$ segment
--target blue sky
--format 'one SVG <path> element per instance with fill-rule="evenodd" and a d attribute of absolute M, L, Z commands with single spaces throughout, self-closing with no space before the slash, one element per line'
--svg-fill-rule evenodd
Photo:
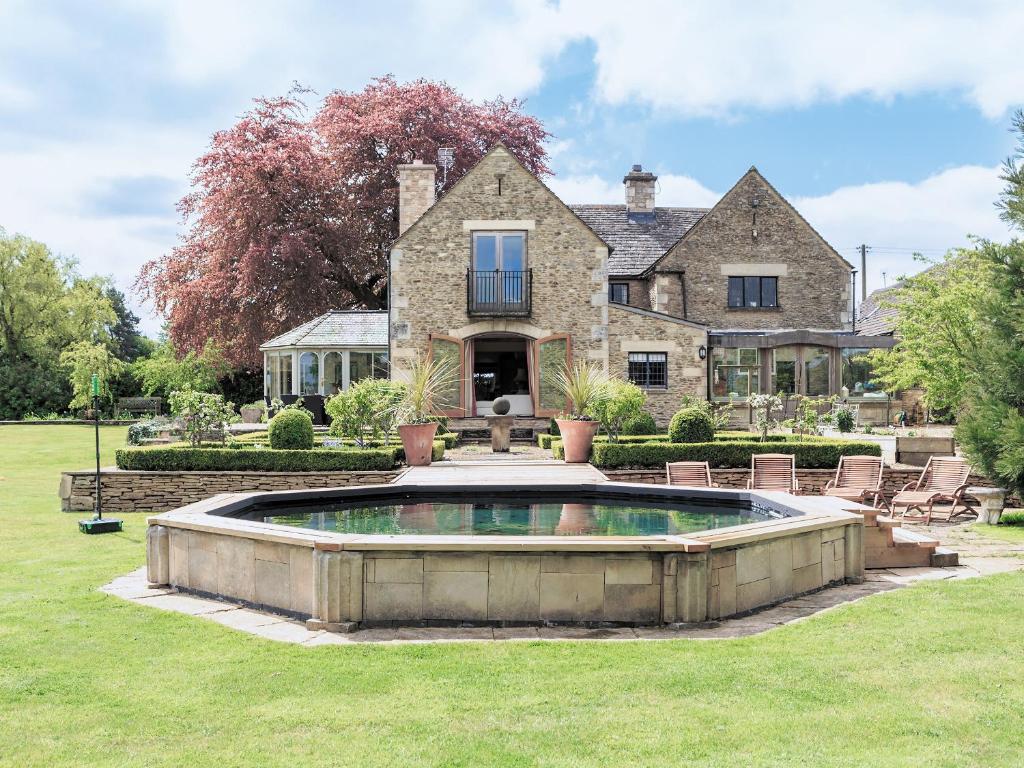
<path fill-rule="evenodd" d="M 1005 240 L 1009 234 L 991 206 L 1000 188 L 997 166 L 1013 147 L 1008 118 L 1024 99 L 1024 60 L 1018 49 L 1024 34 L 1024 2 L 839 4 L 572 0 L 482 4 L 471 0 L 395 3 L 186 1 L 66 3 L 0 1 L 0 227 L 34 237 L 80 260 L 83 271 L 108 274 L 128 290 L 141 263 L 173 248 L 181 226 L 173 205 L 187 188 L 187 171 L 215 130 L 228 126 L 256 96 L 281 94 L 296 80 L 324 95 L 334 89 L 358 89 L 377 74 L 445 79 L 470 97 L 517 96 L 552 130 L 553 188 L 569 202 L 619 202 L 624 170 L 637 161 L 660 174 L 659 204 L 709 205 L 755 164 L 847 258 L 862 241 L 872 246 L 868 271 L 871 288 L 917 267 L 909 255 L 916 249 L 933 256 L 965 242 L 968 233 Z M 136 301 L 149 332 L 160 322 Z"/>

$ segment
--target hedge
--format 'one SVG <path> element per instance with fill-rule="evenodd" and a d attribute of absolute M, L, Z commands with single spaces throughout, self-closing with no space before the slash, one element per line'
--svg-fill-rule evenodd
<path fill-rule="evenodd" d="M 267 431 L 255 431 L 232 437 L 233 442 L 245 445 L 260 444 L 267 444 L 269 440 Z M 440 440 L 444 442 L 446 448 L 450 449 L 456 447 L 460 437 L 459 433 L 451 432 L 442 432 L 435 435 L 435 440 Z M 314 438 L 315 445 L 322 445 L 325 439 L 340 441 L 345 445 L 355 445 L 354 440 L 347 438 L 339 438 L 317 433 Z M 379 439 L 367 439 L 366 444 L 371 447 L 378 447 L 383 445 L 383 441 Z M 400 445 L 400 439 L 397 433 L 393 433 L 389 445 Z"/>
<path fill-rule="evenodd" d="M 668 437 L 664 434 L 656 434 L 654 435 L 619 435 L 619 441 L 625 443 L 639 443 L 663 441 L 667 441 Z M 545 433 L 537 434 L 537 443 L 540 448 L 545 449 L 550 449 L 555 442 L 560 442 L 562 438 L 558 435 L 554 435 Z M 600 434 L 594 437 L 595 442 L 607 442 L 609 438 L 606 434 Z"/>
<path fill-rule="evenodd" d="M 876 443 L 861 441 L 847 441 L 817 438 L 812 440 L 767 442 L 730 440 L 707 443 L 681 443 L 659 442 L 634 443 L 595 441 L 590 461 L 599 468 L 663 468 L 665 463 L 675 461 L 708 461 L 714 468 L 746 468 L 750 466 L 752 455 L 762 453 L 794 454 L 799 468 L 820 468 L 835 469 L 842 455 L 881 455 L 881 447 Z M 552 444 L 552 454 L 555 459 L 564 459 L 563 444 L 559 441 Z"/>
<path fill-rule="evenodd" d="M 167 447 L 152 447 L 119 449 L 115 455 L 117 467 L 124 470 L 151 471 L 237 471 L 304 472 L 389 470 L 396 466 L 401 447 L 358 449 L 320 449 L 298 450 Z"/>

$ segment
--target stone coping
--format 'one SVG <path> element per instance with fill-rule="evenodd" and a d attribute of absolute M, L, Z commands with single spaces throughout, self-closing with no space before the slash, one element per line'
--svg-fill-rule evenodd
<path fill-rule="evenodd" d="M 687 488 L 611 482 L 546 485 L 544 491 L 556 489 L 563 492 L 640 494 L 669 501 L 677 498 L 749 502 L 780 515 L 775 519 L 716 529 L 682 536 L 668 535 L 630 537 L 556 536 L 383 535 L 343 534 L 226 517 L 256 504 L 335 498 L 341 500 L 406 493 L 436 494 L 445 490 L 444 486 L 414 484 L 400 479 L 395 486 L 350 486 L 341 488 L 221 494 L 147 519 L 149 524 L 264 540 L 327 551 L 359 551 L 594 552 L 675 552 L 696 553 L 806 532 L 844 526 L 863 520 L 862 506 L 830 497 L 803 497 L 782 493 Z M 523 492 L 522 485 L 487 484 L 488 492 Z"/>

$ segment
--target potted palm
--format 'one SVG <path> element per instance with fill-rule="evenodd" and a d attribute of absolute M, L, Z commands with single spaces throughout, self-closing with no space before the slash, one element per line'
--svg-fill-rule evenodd
<path fill-rule="evenodd" d="M 589 460 L 593 439 L 601 423 L 594 418 L 594 412 L 608 395 L 608 377 L 604 370 L 586 360 L 581 360 L 554 375 L 556 387 L 565 398 L 569 409 L 568 415 L 556 419 L 564 449 L 564 459 L 566 463 L 584 463 Z"/>
<path fill-rule="evenodd" d="M 426 466 L 430 464 L 434 438 L 443 409 L 452 405 L 444 402 L 445 396 L 458 382 L 456 369 L 448 361 L 420 358 L 405 373 L 405 389 L 399 406 L 399 423 L 398 430 L 403 446 L 407 463 L 411 466 Z"/>

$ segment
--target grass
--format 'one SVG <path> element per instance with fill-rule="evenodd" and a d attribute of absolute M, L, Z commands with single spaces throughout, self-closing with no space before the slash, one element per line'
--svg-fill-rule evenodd
<path fill-rule="evenodd" d="M 227 766 L 322 764 L 373 766 L 660 766 L 683 763 L 704 765 L 967 766 L 1020 765 L 1024 735 L 1024 575 L 1012 574 L 959 582 L 926 584 L 876 597 L 752 638 L 727 641 L 459 644 L 302 648 L 260 639 L 199 619 L 139 606 L 96 592 L 97 586 L 144 563 L 144 514 L 126 515 L 125 533 L 91 537 L 76 532 L 76 515 L 60 513 L 56 493 L 59 471 L 90 466 L 92 431 L 83 426 L 1 426 L 0 448 L 0 766 Z M 103 429 L 105 461 L 123 441 L 125 428 Z"/>
<path fill-rule="evenodd" d="M 1007 510 L 1002 513 L 999 525 L 976 524 L 972 526 L 973 530 L 985 536 L 1012 543 L 1019 543 L 1024 542 L 1024 510 Z"/>

